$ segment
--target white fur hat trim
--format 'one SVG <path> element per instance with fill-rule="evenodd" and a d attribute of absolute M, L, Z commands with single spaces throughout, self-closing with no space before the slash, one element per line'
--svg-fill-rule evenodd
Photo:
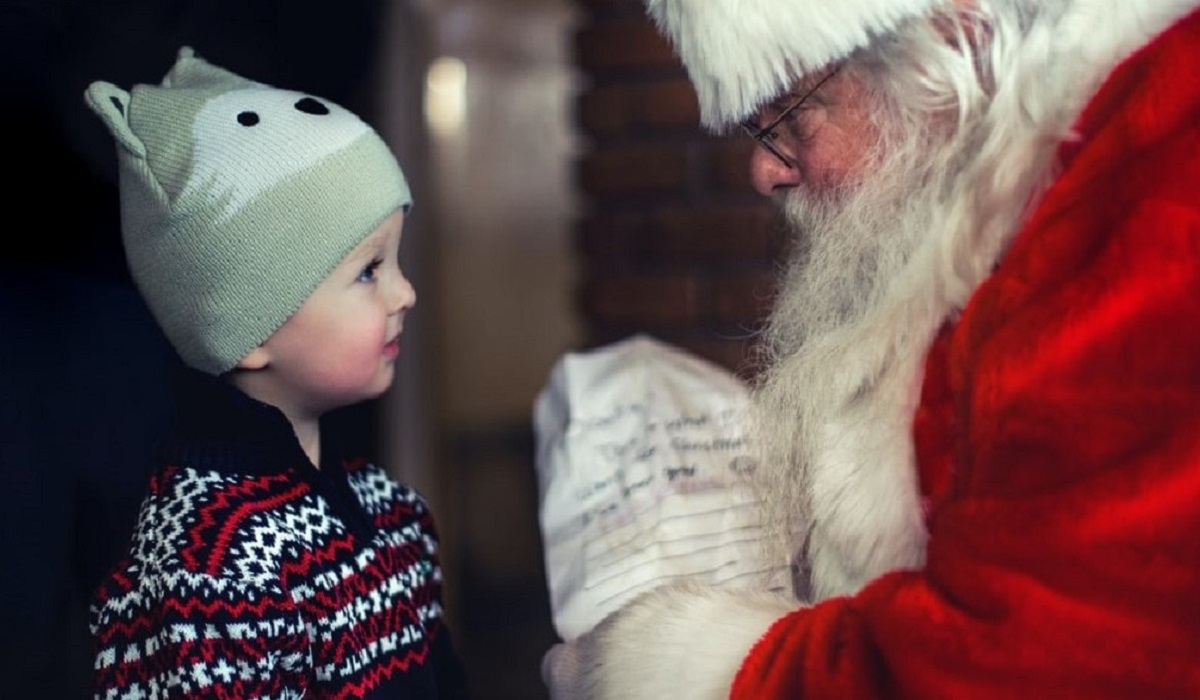
<path fill-rule="evenodd" d="M 650 16 L 672 43 L 688 71 L 699 98 L 702 124 L 715 129 L 748 116 L 759 106 L 788 88 L 795 78 L 844 57 L 866 44 L 872 37 L 896 27 L 902 20 L 925 13 L 940 0 L 646 0 Z"/>

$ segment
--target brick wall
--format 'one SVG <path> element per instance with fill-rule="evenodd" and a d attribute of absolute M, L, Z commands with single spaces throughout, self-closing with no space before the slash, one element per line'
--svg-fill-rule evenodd
<path fill-rule="evenodd" d="M 577 183 L 585 208 L 576 233 L 584 280 L 578 296 L 591 344 L 607 343 L 635 332 L 648 332 L 746 375 L 751 336 L 769 309 L 776 266 L 784 241 L 773 205 L 753 191 L 747 170 L 751 141 L 739 136 L 720 138 L 705 133 L 699 128 L 696 97 L 680 63 L 645 15 L 642 0 L 576 0 L 583 14 L 575 39 L 575 60 L 584 84 L 576 103 L 576 120 L 586 142 L 577 166 Z"/>

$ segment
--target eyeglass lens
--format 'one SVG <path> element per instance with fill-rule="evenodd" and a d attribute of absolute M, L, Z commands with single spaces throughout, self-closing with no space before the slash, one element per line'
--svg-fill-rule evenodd
<path fill-rule="evenodd" d="M 762 120 L 761 112 L 740 124 L 743 130 L 760 145 L 789 168 L 795 168 L 796 164 L 793 158 L 782 151 L 794 152 L 796 144 L 790 142 L 797 140 L 795 137 L 779 130 L 780 125 L 805 103 L 812 95 L 837 73 L 837 67 L 829 72 L 788 106 L 783 109 L 763 127 L 757 127 Z"/>

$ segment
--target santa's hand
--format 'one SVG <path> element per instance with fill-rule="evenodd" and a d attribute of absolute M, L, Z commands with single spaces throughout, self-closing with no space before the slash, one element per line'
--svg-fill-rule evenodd
<path fill-rule="evenodd" d="M 752 646 L 775 620 L 798 606 L 790 596 L 760 592 L 719 590 L 690 583 L 660 588 L 643 594 L 604 619 L 595 629 L 573 641 L 556 645 L 544 656 L 541 673 L 553 700 L 659 700 L 667 696 L 702 700 L 728 698 L 734 676 Z"/>
<path fill-rule="evenodd" d="M 566 642 L 553 646 L 543 657 L 541 669 L 543 680 L 548 690 L 551 700 L 566 700 L 586 697 L 582 686 L 584 674 L 583 670 L 584 660 L 578 643 Z"/>

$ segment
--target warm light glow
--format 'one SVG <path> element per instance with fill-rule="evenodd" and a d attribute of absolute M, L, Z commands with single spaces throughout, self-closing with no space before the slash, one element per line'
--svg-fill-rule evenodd
<path fill-rule="evenodd" d="M 426 122 L 435 135 L 450 135 L 461 131 L 466 115 L 466 97 L 467 69 L 462 60 L 452 57 L 439 57 L 431 63 L 426 79 L 425 112 Z"/>

